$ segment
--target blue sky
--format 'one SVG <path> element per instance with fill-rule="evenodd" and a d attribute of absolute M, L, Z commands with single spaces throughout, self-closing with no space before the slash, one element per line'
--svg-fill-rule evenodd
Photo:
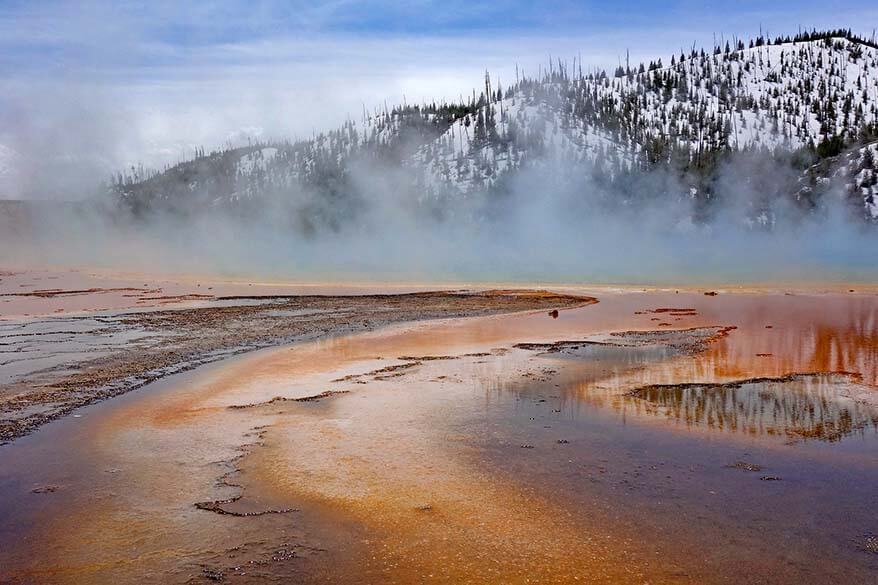
<path fill-rule="evenodd" d="M 567 59 L 580 54 L 586 65 L 613 67 L 629 50 L 634 61 L 665 57 L 695 43 L 710 46 L 714 37 L 752 36 L 761 28 L 773 34 L 794 33 L 800 27 L 849 27 L 868 36 L 878 24 L 878 2 L 821 2 L 573 2 L 418 0 L 407 2 L 228 0 L 215 2 L 155 0 L 151 2 L 0 0 L 0 144 L 17 153 L 19 191 L 34 191 L 37 168 L 49 157 L 66 161 L 93 176 L 140 160 L 154 167 L 186 157 L 198 145 L 212 146 L 259 137 L 308 136 L 383 103 L 457 97 L 479 84 L 486 68 L 502 81 L 514 78 L 515 65 L 532 72 L 550 56 Z"/>

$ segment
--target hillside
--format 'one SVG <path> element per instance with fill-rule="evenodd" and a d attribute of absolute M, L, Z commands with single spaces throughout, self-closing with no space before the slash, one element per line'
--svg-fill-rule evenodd
<path fill-rule="evenodd" d="M 672 197 L 694 197 L 703 208 L 729 188 L 723 175 L 741 164 L 752 191 L 761 194 L 748 213 L 756 217 L 775 197 L 790 196 L 807 210 L 835 184 L 863 208 L 865 217 L 877 218 L 874 163 L 862 155 L 876 148 L 864 146 L 878 139 L 878 49 L 874 43 L 853 36 L 849 31 L 831 31 L 715 47 L 608 72 L 583 72 L 581 64 L 552 63 L 538 79 L 523 78 L 505 89 L 486 76 L 484 88 L 465 103 L 408 105 L 370 114 L 306 141 L 264 144 L 199 155 L 158 174 L 119 175 L 112 192 L 137 214 L 163 208 L 196 212 L 208 207 L 254 209 L 268 200 L 291 202 L 306 227 L 337 223 L 356 213 L 364 191 L 379 189 L 402 191 L 410 204 L 443 213 L 461 201 L 492 200 L 520 187 L 515 181 L 532 169 L 540 178 L 537 183 L 599 189 L 603 198 L 617 203 L 655 194 L 641 180 L 654 177 Z"/>

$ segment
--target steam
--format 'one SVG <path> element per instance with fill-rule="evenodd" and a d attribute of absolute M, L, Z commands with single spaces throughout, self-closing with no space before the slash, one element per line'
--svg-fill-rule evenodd
<path fill-rule="evenodd" d="M 568 60 L 581 52 L 590 64 L 613 68 L 628 52 L 633 63 L 679 52 L 682 38 L 709 47 L 715 31 L 733 27 L 742 33 L 759 21 L 778 29 L 795 20 L 808 28 L 825 20 L 825 6 L 733 15 L 689 7 L 674 17 L 656 30 L 654 16 L 614 8 L 601 14 L 575 7 L 516 11 L 500 3 L 477 25 L 484 3 L 447 5 L 386 3 L 379 9 L 351 2 L 331 3 L 243 2 L 219 3 L 153 3 L 150 10 L 108 1 L 17 3 L 0 12 L 0 197 L 53 201 L 25 204 L 0 202 L 0 268 L 52 264 L 134 270 L 302 280 L 517 281 L 671 283 L 708 281 L 821 280 L 876 280 L 876 231 L 851 217 L 842 188 L 821 199 L 820 208 L 806 212 L 791 202 L 788 186 L 798 177 L 796 169 L 766 164 L 764 156 L 743 154 L 727 161 L 713 184 L 714 202 L 705 210 L 678 176 L 659 170 L 642 176 L 620 197 L 591 176 L 588 168 L 550 157 L 514 178 L 501 197 L 484 194 L 426 199 L 409 169 L 364 162 L 351 168 L 350 192 L 332 200 L 296 187 L 260 200 L 243 214 L 220 206 L 193 213 L 171 207 L 142 221 L 123 214 L 111 201 L 87 199 L 99 182 L 139 161 L 156 168 L 191 157 L 195 147 L 245 143 L 248 138 L 308 137 L 316 130 L 335 127 L 350 115 L 382 104 L 456 99 L 488 70 L 508 88 L 520 68 L 533 76 L 552 54 Z M 390 9 L 424 24 L 413 37 L 402 28 L 391 34 L 355 27 Z M 835 17 L 852 22 L 871 22 L 869 9 L 835 7 Z M 500 25 L 514 13 L 520 20 L 511 32 Z M 764 213 L 769 225 L 752 221 Z"/>
<path fill-rule="evenodd" d="M 803 281 L 875 281 L 878 235 L 872 226 L 853 218 L 842 190 L 828 193 L 816 209 L 805 211 L 785 192 L 797 171 L 763 163 L 765 156 L 741 153 L 721 168 L 707 212 L 675 175 L 660 170 L 641 176 L 620 201 L 584 168 L 552 157 L 517 175 L 504 194 L 425 200 L 423 191 L 413 187 L 411 170 L 395 166 L 360 163 L 351 168 L 350 192 L 335 201 L 298 188 L 261 200 L 244 213 L 220 206 L 191 213 L 171 208 L 135 221 L 107 202 L 60 208 L 48 205 L 32 216 L 27 228 L 0 228 L 5 263 L 81 265 L 116 269 L 205 274 L 239 278 L 314 281 L 522 282 L 662 284 Z"/>

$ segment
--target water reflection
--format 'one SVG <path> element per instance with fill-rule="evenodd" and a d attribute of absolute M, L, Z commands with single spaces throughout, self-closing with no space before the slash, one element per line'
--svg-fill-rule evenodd
<path fill-rule="evenodd" d="M 878 304 L 875 297 L 849 297 L 834 295 L 830 296 L 784 296 L 765 299 L 742 297 L 702 313 L 738 326 L 738 330 L 709 349 L 704 359 L 714 360 L 716 375 L 724 377 L 780 376 L 791 372 L 846 372 L 859 374 L 865 383 L 878 386 Z"/>
<path fill-rule="evenodd" d="M 774 435 L 797 439 L 815 439 L 835 442 L 853 434 L 878 433 L 878 406 L 855 401 L 848 393 L 853 386 L 846 377 L 834 375 L 808 375 L 779 380 L 756 380 L 742 383 L 657 385 L 646 386 L 631 393 L 630 400 L 639 401 L 645 414 L 664 416 L 688 427 L 706 427 L 714 430 L 759 435 Z"/>

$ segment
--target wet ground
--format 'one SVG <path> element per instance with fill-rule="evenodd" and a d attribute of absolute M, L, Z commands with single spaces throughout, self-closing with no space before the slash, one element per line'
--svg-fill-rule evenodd
<path fill-rule="evenodd" d="M 598 297 L 599 304 L 567 310 L 394 325 L 375 331 L 249 353 L 168 378 L 125 395 L 78 411 L 0 449 L 0 581 L 44 583 L 114 582 L 519 583 L 874 583 L 878 572 L 878 389 L 878 297 L 865 293 L 823 294 L 583 291 Z"/>
<path fill-rule="evenodd" d="M 379 328 L 391 323 L 545 309 L 569 308 L 595 302 L 587 297 L 521 290 L 415 292 L 389 294 L 360 289 L 356 295 L 297 294 L 278 286 L 252 288 L 240 284 L 204 283 L 207 290 L 219 289 L 226 294 L 205 295 L 176 290 L 174 296 L 161 295 L 168 284 L 161 281 L 135 288 L 130 281 L 109 280 L 89 275 L 25 272 L 0 275 L 0 299 L 11 304 L 0 316 L 0 443 L 15 439 L 79 407 L 119 395 L 166 376 L 255 349 Z M 39 281 L 53 276 L 68 288 L 37 288 Z M 36 303 L 40 315 L 21 314 L 21 310 Z M 107 299 L 120 304 L 116 310 L 104 309 Z M 189 283 L 172 283 L 172 287 L 193 286 Z M 74 299 L 76 311 L 68 305 Z M 312 290 L 302 286 L 289 288 Z"/>

